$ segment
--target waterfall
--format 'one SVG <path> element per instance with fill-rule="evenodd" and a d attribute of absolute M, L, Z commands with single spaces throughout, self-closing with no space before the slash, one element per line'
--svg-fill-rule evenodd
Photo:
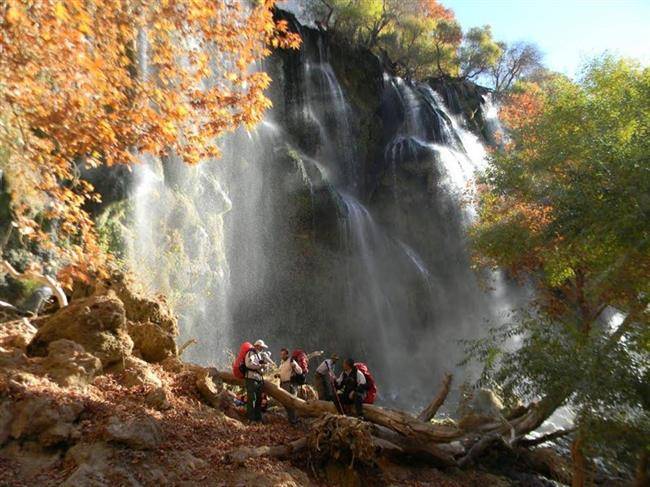
<path fill-rule="evenodd" d="M 381 401 L 414 408 L 428 400 L 433 383 L 460 360 L 457 339 L 477 336 L 486 320 L 505 310 L 511 296 L 503 276 L 495 275 L 496 291 L 484 292 L 471 269 L 464 237 L 467 223 L 473 218 L 471 196 L 475 171 L 485 166 L 485 150 L 480 140 L 465 127 L 462 119 L 452 115 L 431 86 L 384 75 L 380 113 L 385 135 L 371 174 L 359 150 L 360 121 L 334 68 L 324 36 L 305 30 L 303 50 L 298 54 L 274 56 L 266 66 L 276 78 L 270 90 L 274 105 L 260 125 L 252 131 L 239 130 L 222 139 L 222 158 L 186 168 L 174 155 L 162 159 L 141 155 L 142 164 L 136 167 L 129 252 L 131 267 L 152 290 L 167 293 L 180 318 L 182 339 L 197 338 L 200 344 L 187 350 L 187 357 L 200 363 L 225 362 L 227 349 L 235 349 L 241 341 L 262 338 L 274 348 L 324 349 L 367 362 L 379 382 Z M 147 69 L 146 48 L 139 63 Z"/>

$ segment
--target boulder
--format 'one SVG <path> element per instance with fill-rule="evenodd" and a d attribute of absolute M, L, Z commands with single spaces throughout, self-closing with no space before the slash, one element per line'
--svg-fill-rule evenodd
<path fill-rule="evenodd" d="M 34 395 L 23 398 L 13 405 L 11 423 L 9 432 L 13 439 L 24 439 L 29 438 L 38 440 L 41 445 L 50 446 L 69 440 L 77 435 L 75 422 L 85 407 L 81 401 L 71 400 L 60 402 L 51 397 Z"/>
<path fill-rule="evenodd" d="M 170 409 L 172 406 L 169 400 L 171 393 L 169 390 L 164 387 L 158 387 L 151 390 L 145 397 L 145 403 L 150 407 L 159 411 L 164 411 Z"/>
<path fill-rule="evenodd" d="M 149 364 L 145 361 L 132 356 L 125 359 L 123 363 L 123 368 L 121 376 L 121 383 L 128 387 L 141 386 L 147 386 L 155 388 L 159 388 L 163 385 L 161 380 Z"/>
<path fill-rule="evenodd" d="M 106 440 L 125 445 L 134 449 L 154 449 L 160 444 L 162 437 L 162 433 L 160 428 L 155 420 L 147 416 L 125 420 L 112 415 L 109 420 L 106 430 Z"/>
<path fill-rule="evenodd" d="M 78 466 L 62 485 L 64 487 L 75 487 L 79 486 L 90 487 L 102 487 L 113 484 L 117 485 L 138 487 L 142 485 L 135 477 L 129 465 L 120 465 L 119 458 L 114 448 L 105 442 L 100 441 L 95 443 L 79 443 L 69 449 L 65 457 L 66 463 L 72 463 Z"/>
<path fill-rule="evenodd" d="M 460 418 L 458 425 L 461 429 L 471 430 L 476 428 L 483 424 L 491 422 L 495 420 L 504 420 L 503 416 L 504 408 L 503 404 L 500 398 L 493 390 L 482 388 L 472 393 L 470 397 L 464 399 L 460 406 L 458 411 Z"/>
<path fill-rule="evenodd" d="M 30 356 L 47 356 L 49 344 L 57 340 L 65 339 L 74 341 L 82 345 L 85 351 L 99 358 L 104 367 L 122 360 L 131 354 L 133 347 L 133 342 L 128 334 L 126 326 L 126 318 L 123 304 L 119 299 L 109 296 L 95 296 L 75 301 L 44 320 L 40 328 L 26 349 Z"/>
<path fill-rule="evenodd" d="M 178 324 L 176 319 L 163 296 L 152 297 L 147 295 L 126 275 L 119 273 L 114 273 L 106 282 L 104 292 L 114 293 L 123 303 L 128 324 L 128 331 L 134 342 L 134 347 L 141 357 L 150 362 L 159 362 L 168 357 L 178 355 L 175 340 L 179 333 Z"/>
<path fill-rule="evenodd" d="M 144 360 L 155 363 L 160 362 L 169 357 L 173 357 L 177 355 L 177 348 L 174 336 L 158 325 L 150 322 L 138 322 L 128 321 L 128 332 L 132 339 L 136 350 Z"/>
<path fill-rule="evenodd" d="M 96 357 L 86 352 L 82 346 L 73 341 L 65 339 L 60 339 L 50 343 L 48 347 L 49 352 L 47 357 L 40 364 L 45 370 L 49 378 L 61 386 L 83 386 L 89 384 L 93 379 L 102 369 L 102 362 Z"/>
<path fill-rule="evenodd" d="M 0 451 L 0 463 L 7 463 L 14 466 L 21 482 L 19 485 L 43 485 L 42 479 L 38 480 L 36 478 L 40 473 L 51 469 L 60 461 L 61 457 L 60 452 L 56 450 L 44 449 L 39 443 L 31 441 L 25 442 L 12 442 Z M 0 485 L 13 485 L 2 481 L 6 479 L 0 479 Z"/>
<path fill-rule="evenodd" d="M 0 347 L 7 348 L 17 348 L 24 351 L 37 332 L 37 328 L 26 318 L 22 318 L 20 319 L 3 323 L 0 327 Z"/>

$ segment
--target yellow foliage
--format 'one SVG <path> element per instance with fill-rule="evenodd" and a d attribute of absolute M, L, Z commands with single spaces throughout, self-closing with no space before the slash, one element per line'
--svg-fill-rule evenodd
<path fill-rule="evenodd" d="M 134 0 L 41 1 L 5 0 L 0 11 L 0 96 L 0 142 L 9 155 L 6 170 L 10 181 L 15 219 L 20 232 L 40 242 L 44 248 L 55 249 L 61 265 L 70 264 L 89 272 L 103 269 L 106 262 L 96 239 L 92 221 L 82 206 L 93 197 L 91 186 L 75 177 L 74 163 L 83 160 L 90 164 L 134 164 L 136 153 L 147 152 L 159 156 L 173 151 L 188 163 L 197 163 L 202 157 L 218 154 L 218 137 L 238 126 L 258 124 L 269 101 L 264 95 L 269 76 L 247 72 L 250 65 L 269 53 L 267 46 L 298 48 L 301 39 L 287 30 L 286 22 L 275 24 L 272 17 L 273 0 L 266 0 L 249 7 L 223 0 L 168 0 L 161 2 L 141 2 Z M 210 66 L 205 52 L 214 53 L 221 65 L 234 66 L 227 78 Z M 36 220 L 45 216 L 57 229 L 56 245 Z"/>

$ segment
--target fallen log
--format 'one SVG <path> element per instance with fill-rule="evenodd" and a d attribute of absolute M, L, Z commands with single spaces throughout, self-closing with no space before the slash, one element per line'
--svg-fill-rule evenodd
<path fill-rule="evenodd" d="M 437 394 L 431 402 L 418 416 L 419 420 L 427 422 L 434 418 L 438 410 L 442 405 L 445 401 L 449 392 L 452 379 L 452 374 L 447 373 L 444 378 L 442 384 L 441 388 Z"/>
<path fill-rule="evenodd" d="M 363 410 L 364 418 L 368 421 L 385 427 L 423 444 L 438 443 L 446 443 L 462 437 L 465 433 L 453 425 L 443 425 L 424 422 L 405 412 L 387 409 L 372 405 L 363 404 Z M 293 409 L 302 416 L 315 417 L 321 416 L 327 413 L 336 414 L 338 413 L 333 403 L 319 400 L 305 401 L 288 393 L 269 381 L 264 381 L 264 391 L 283 405 Z M 226 383 L 243 386 L 245 380 L 236 378 L 232 373 L 211 369 L 211 373 Z"/>
<path fill-rule="evenodd" d="M 519 438 L 538 427 L 548 415 L 553 403 L 543 400 L 520 410 L 521 414 L 507 419 L 503 418 L 480 425 L 474 429 L 464 430 L 453 424 L 439 424 L 423 421 L 408 413 L 372 405 L 363 405 L 364 420 L 373 424 L 372 436 L 375 447 L 394 454 L 418 457 L 441 467 L 452 466 L 464 467 L 472 464 L 488 449 L 495 444 L 503 444 L 508 450 L 513 451 L 514 438 Z M 306 401 L 290 394 L 269 381 L 265 381 L 263 391 L 284 406 L 294 409 L 299 415 L 307 417 L 317 417 L 339 414 L 333 403 L 319 400 Z M 245 380 L 236 378 L 233 374 L 212 368 L 206 370 L 215 380 L 234 385 L 243 386 Z M 263 451 L 267 454 L 284 454 L 284 449 L 254 450 L 253 456 Z M 510 436 L 511 442 L 504 441 L 504 436 Z"/>

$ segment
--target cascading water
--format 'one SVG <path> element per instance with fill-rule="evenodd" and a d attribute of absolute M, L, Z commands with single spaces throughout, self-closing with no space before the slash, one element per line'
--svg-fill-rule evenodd
<path fill-rule="evenodd" d="M 135 173 L 133 238 L 130 252 L 133 269 L 155 290 L 170 294 L 179 314 L 183 339 L 196 337 L 200 344 L 188 350 L 188 357 L 203 363 L 221 360 L 225 348 L 234 349 L 240 341 L 263 338 L 274 347 L 324 349 L 367 362 L 379 380 L 381 400 L 414 407 L 426 401 L 432 384 L 458 361 L 456 340 L 477 335 L 484 320 L 494 315 L 509 297 L 503 285 L 499 297 L 482 291 L 471 268 L 465 247 L 465 226 L 472 213 L 460 203 L 460 195 L 470 187 L 475 170 L 483 166 L 485 153 L 480 141 L 449 113 L 438 94 L 425 84 L 414 84 L 386 75 L 377 123 L 384 125 L 384 146 L 372 168 L 365 167 L 359 150 L 360 122 L 330 61 L 327 42 L 319 33 L 305 29 L 302 53 L 276 55 L 267 66 L 275 80 L 271 89 L 274 105 L 263 124 L 250 133 L 242 130 L 223 139 L 223 157 L 189 169 L 173 158 L 158 161 L 148 157 Z"/>

